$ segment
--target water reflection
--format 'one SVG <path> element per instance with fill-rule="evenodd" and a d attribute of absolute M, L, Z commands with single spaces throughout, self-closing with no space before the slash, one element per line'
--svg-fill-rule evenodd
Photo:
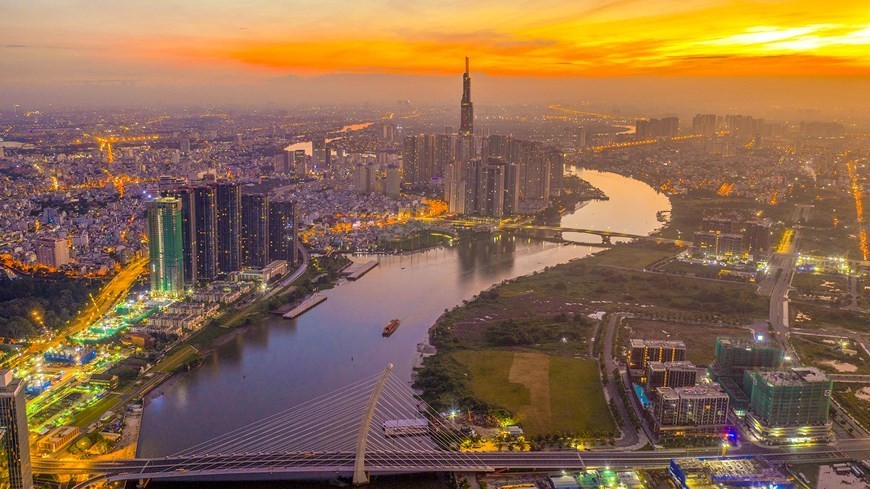
<path fill-rule="evenodd" d="M 428 329 L 443 311 L 468 299 L 496 283 L 591 253 L 598 248 L 571 246 L 506 235 L 413 254 L 359 257 L 354 260 L 378 260 L 379 265 L 357 282 L 345 282 L 324 293 L 328 300 L 291 322 L 274 315 L 219 348 L 201 367 L 172 385 L 161 387 L 165 394 L 146 408 L 138 452 L 144 456 L 160 456 L 170 454 L 346 385 L 381 370 L 389 363 L 395 364 L 394 374 L 409 380 L 417 344 L 425 339 Z M 562 226 L 618 230 L 645 235 L 657 228 L 656 211 L 670 209 L 667 199 L 643 183 L 613 174 L 583 171 L 581 176 L 604 190 L 612 200 L 591 203 L 563 219 Z M 390 338 L 383 338 L 379 332 L 392 317 L 402 320 L 399 328 Z"/>

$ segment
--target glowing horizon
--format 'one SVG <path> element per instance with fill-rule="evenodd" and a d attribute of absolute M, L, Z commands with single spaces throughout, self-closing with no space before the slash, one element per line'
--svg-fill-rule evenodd
<path fill-rule="evenodd" d="M 0 85 L 121 79 L 147 83 L 179 83 L 218 80 L 228 83 L 243 83 L 292 74 L 304 76 L 337 73 L 378 73 L 452 76 L 460 72 L 464 55 L 473 58 L 472 71 L 493 76 L 574 77 L 685 76 L 862 77 L 870 76 L 870 10 L 863 1 L 843 0 L 825 10 L 809 0 L 754 1 L 702 0 L 691 2 L 672 0 L 541 0 L 534 2 L 481 0 L 469 5 L 461 1 L 426 2 L 383 0 L 348 2 L 336 0 L 266 1 L 250 7 L 230 0 L 192 0 L 178 4 L 70 0 L 58 5 L 41 5 L 33 1 L 0 6 L 0 31 L 4 32 L 0 65 Z"/>

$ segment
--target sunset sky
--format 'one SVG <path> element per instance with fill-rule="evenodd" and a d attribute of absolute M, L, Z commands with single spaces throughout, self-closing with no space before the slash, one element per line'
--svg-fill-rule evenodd
<path fill-rule="evenodd" d="M 870 79 L 870 3 L 865 0 L 770 0 L 766 1 L 700 0 L 448 0 L 444 1 L 392 0 L 285 0 L 263 1 L 226 0 L 146 1 L 90 0 L 0 0 L 0 87 L 53 87 L 74 84 L 132 82 L 139 86 L 248 85 L 293 75 L 309 78 L 333 74 L 456 75 L 466 54 L 473 58 L 473 71 L 494 77 L 613 78 L 643 76 L 666 77 L 749 77 Z"/>

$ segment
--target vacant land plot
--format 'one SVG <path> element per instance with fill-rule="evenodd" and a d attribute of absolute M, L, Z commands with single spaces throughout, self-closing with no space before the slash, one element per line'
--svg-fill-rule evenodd
<path fill-rule="evenodd" d="M 790 338 L 790 342 L 803 364 L 815 366 L 827 372 L 837 374 L 861 374 L 866 375 L 870 374 L 870 363 L 862 349 L 851 341 L 841 344 L 839 340 L 831 338 L 824 338 L 793 334 Z M 843 352 L 844 346 L 846 350 L 853 350 L 855 355 L 849 355 Z"/>
<path fill-rule="evenodd" d="M 502 407 L 514 413 L 528 435 L 552 433 L 609 432 L 614 429 L 598 378 L 597 362 L 525 352 L 513 352 L 497 350 L 480 351 L 462 350 L 451 353 L 453 357 L 469 370 L 469 389 L 474 396 L 485 402 Z"/>
<path fill-rule="evenodd" d="M 623 322 L 624 326 L 630 329 L 620 334 L 621 346 L 627 350 L 630 338 L 669 340 L 681 340 L 685 342 L 687 350 L 687 359 L 700 366 L 711 364 L 714 358 L 716 338 L 720 336 L 749 337 L 750 333 L 746 328 L 715 325 L 673 323 L 664 321 L 636 320 L 632 319 Z"/>
<path fill-rule="evenodd" d="M 812 305 L 804 302 L 794 301 L 790 309 L 796 314 L 800 313 L 802 316 L 801 320 L 796 322 L 796 325 L 802 328 L 809 328 L 820 330 L 836 331 L 842 328 L 865 333 L 870 332 L 870 315 L 854 311 L 850 311 L 816 305 Z"/>
<path fill-rule="evenodd" d="M 835 383 L 833 395 L 834 399 L 856 419 L 865 429 L 870 429 L 870 384 L 850 383 Z"/>
<path fill-rule="evenodd" d="M 615 266 L 639 270 L 642 270 L 649 265 L 664 258 L 674 257 L 682 249 L 674 245 L 666 244 L 658 245 L 647 243 L 628 243 L 597 253 L 594 258 L 596 264 L 607 266 Z"/>

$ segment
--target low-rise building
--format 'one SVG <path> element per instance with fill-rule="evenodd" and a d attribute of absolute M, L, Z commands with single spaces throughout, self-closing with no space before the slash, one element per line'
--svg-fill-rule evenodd
<path fill-rule="evenodd" d="M 64 447 L 74 440 L 80 433 L 79 428 L 74 426 L 62 426 L 55 428 L 37 443 L 37 446 L 40 450 L 48 452 L 54 452 Z"/>
<path fill-rule="evenodd" d="M 691 362 L 686 361 L 674 362 L 667 362 L 651 361 L 647 363 L 646 377 L 646 385 L 648 390 L 653 392 L 660 387 L 670 387 L 674 388 L 681 387 L 694 386 L 697 382 L 697 367 Z"/>
<path fill-rule="evenodd" d="M 672 340 L 658 340 L 630 339 L 630 345 L 628 363 L 631 370 L 640 370 L 641 374 L 646 370 L 647 364 L 651 361 L 668 362 L 675 362 L 685 360 L 686 347 L 684 341 Z"/>

